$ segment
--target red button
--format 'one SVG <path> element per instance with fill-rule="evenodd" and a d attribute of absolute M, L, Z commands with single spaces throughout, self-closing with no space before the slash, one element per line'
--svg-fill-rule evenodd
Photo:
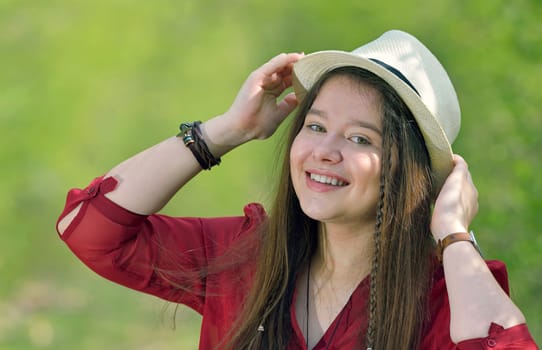
<path fill-rule="evenodd" d="M 496 340 L 492 338 L 488 338 L 486 342 L 489 347 L 495 347 L 497 344 Z"/>
<path fill-rule="evenodd" d="M 97 195 L 97 191 L 95 186 L 91 186 L 91 187 L 87 189 L 87 192 L 89 196 L 93 197 Z"/>

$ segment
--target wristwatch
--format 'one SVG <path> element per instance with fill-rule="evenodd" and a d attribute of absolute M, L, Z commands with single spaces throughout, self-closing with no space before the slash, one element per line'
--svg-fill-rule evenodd
<path fill-rule="evenodd" d="M 481 250 L 477 242 L 473 231 L 467 232 L 461 232 L 453 233 L 448 235 L 443 239 L 438 239 L 436 250 L 436 254 L 438 259 L 442 264 L 443 253 L 444 249 L 450 245 L 454 243 L 463 241 L 467 241 L 471 242 L 480 255 L 483 257 Z"/>

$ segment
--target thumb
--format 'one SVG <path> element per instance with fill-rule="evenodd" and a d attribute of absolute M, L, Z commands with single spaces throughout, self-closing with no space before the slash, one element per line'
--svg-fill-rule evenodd
<path fill-rule="evenodd" d="M 298 103 L 297 98 L 295 95 L 296 94 L 292 92 L 288 94 L 287 94 L 277 106 L 284 118 L 288 115 L 297 107 Z"/>

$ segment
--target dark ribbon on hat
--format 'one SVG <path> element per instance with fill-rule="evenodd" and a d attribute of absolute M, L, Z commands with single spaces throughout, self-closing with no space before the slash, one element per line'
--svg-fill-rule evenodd
<path fill-rule="evenodd" d="M 377 59 L 371 58 L 368 59 L 378 64 L 386 69 L 392 73 L 409 86 L 417 95 L 421 97 L 420 95 L 412 83 L 397 69 Z"/>

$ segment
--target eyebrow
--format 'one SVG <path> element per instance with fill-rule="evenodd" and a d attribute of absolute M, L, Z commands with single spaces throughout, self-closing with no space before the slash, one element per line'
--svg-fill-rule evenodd
<path fill-rule="evenodd" d="M 382 136 L 382 132 L 376 125 L 364 121 L 356 120 L 354 124 L 361 127 L 370 129 L 376 132 L 381 136 Z M 314 108 L 310 108 L 307 113 L 308 114 L 313 114 L 318 116 L 324 119 L 329 119 L 328 114 L 324 111 Z"/>

